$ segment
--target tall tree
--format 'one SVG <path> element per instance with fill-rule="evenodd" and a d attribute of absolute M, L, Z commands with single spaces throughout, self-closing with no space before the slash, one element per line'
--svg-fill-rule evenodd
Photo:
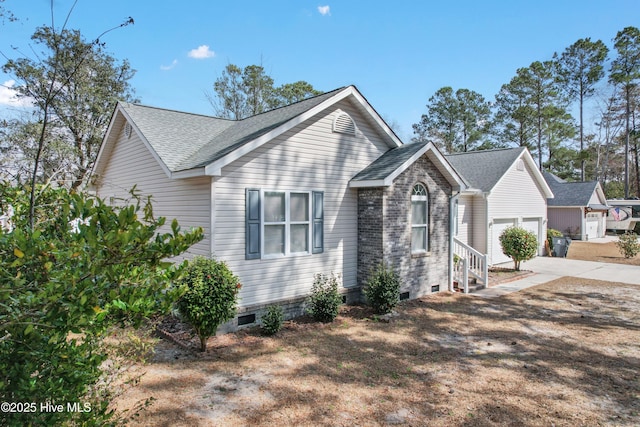
<path fill-rule="evenodd" d="M 304 81 L 285 84 L 279 87 L 274 87 L 274 80 L 267 74 L 262 66 L 252 65 L 242 68 L 233 64 L 228 64 L 214 83 L 214 94 L 207 94 L 209 101 L 214 108 L 216 115 L 223 118 L 238 120 L 314 96 L 321 94 L 322 92 L 315 90 L 312 85 Z"/>
<path fill-rule="evenodd" d="M 619 31 L 614 39 L 614 46 L 618 54 L 611 64 L 610 77 L 610 81 L 619 85 L 623 90 L 625 102 L 625 161 L 624 192 L 625 198 L 629 198 L 629 153 L 630 141 L 632 134 L 631 122 L 632 114 L 632 94 L 640 79 L 640 30 L 635 27 L 627 27 Z"/>
<path fill-rule="evenodd" d="M 503 145 L 507 146 L 515 144 L 522 147 L 526 147 L 534 154 L 536 153 L 535 134 L 535 123 L 534 110 L 529 101 L 529 91 L 524 79 L 519 73 L 508 83 L 503 85 L 496 97 L 493 130 L 493 134 L 497 141 Z"/>
<path fill-rule="evenodd" d="M 4 73 L 13 74 L 19 83 L 17 87 L 18 96 L 30 100 L 34 107 L 34 123 L 38 124 L 34 155 L 30 160 L 33 166 L 31 175 L 32 207 L 34 202 L 37 181 L 49 179 L 41 171 L 44 150 L 52 141 L 50 136 L 55 136 L 55 142 L 62 140 L 71 148 L 73 169 L 69 173 L 74 188 L 82 184 L 95 159 L 101 139 L 117 99 L 132 100 L 132 90 L 128 82 L 134 72 L 126 61 L 120 64 L 112 57 L 104 52 L 104 45 L 101 41 L 102 36 L 114 29 L 133 24 L 133 18 L 128 18 L 125 22 L 103 33 L 92 42 L 86 42 L 77 30 L 60 29 L 50 26 L 39 27 L 31 38 L 45 49 L 33 59 L 26 57 L 8 60 L 3 67 Z"/>
<path fill-rule="evenodd" d="M 432 138 L 436 144 L 449 153 L 458 152 L 464 152 L 476 149 L 482 138 L 488 134 L 491 112 L 490 103 L 486 101 L 482 95 L 469 89 L 458 89 L 455 93 L 451 87 L 442 87 L 430 98 L 427 107 L 427 114 L 422 115 L 420 123 L 413 124 L 415 140 L 423 140 Z"/>
<path fill-rule="evenodd" d="M 560 56 L 554 53 L 554 59 L 558 67 L 558 79 L 562 88 L 572 100 L 578 99 L 579 111 L 579 128 L 580 152 L 584 151 L 584 121 L 583 116 L 585 99 L 594 94 L 594 86 L 604 77 L 604 64 L 609 50 L 601 40 L 592 42 L 590 38 L 580 39 L 566 49 Z M 581 162 L 581 171 L 580 180 L 585 181 L 585 163 L 584 158 Z"/>

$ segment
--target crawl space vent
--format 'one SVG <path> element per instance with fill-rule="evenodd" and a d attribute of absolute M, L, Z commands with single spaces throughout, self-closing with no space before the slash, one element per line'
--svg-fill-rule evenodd
<path fill-rule="evenodd" d="M 340 113 L 335 119 L 333 125 L 333 131 L 337 133 L 341 133 L 350 135 L 355 136 L 356 132 L 355 124 L 351 117 L 346 113 Z"/>
<path fill-rule="evenodd" d="M 402 300 L 408 300 L 410 298 L 410 294 L 407 290 L 407 292 L 400 293 L 399 298 L 402 302 Z"/>
<path fill-rule="evenodd" d="M 241 326 L 250 324 L 255 323 L 256 319 L 256 315 L 254 314 L 248 314 L 250 315 L 238 316 L 238 326 Z"/>
<path fill-rule="evenodd" d="M 431 288 L 431 292 L 439 292 L 440 290 L 440 286 L 438 285 L 433 285 Z"/>

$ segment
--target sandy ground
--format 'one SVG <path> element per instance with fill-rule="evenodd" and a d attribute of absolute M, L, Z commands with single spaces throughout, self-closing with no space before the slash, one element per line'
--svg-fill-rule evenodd
<path fill-rule="evenodd" d="M 185 330 L 173 325 L 173 334 L 183 346 L 161 339 L 155 346 L 155 353 L 146 364 L 137 364 L 126 373 L 137 381 L 127 386 L 113 405 L 131 426 L 349 426 L 403 425 L 418 426 L 625 426 L 640 425 L 640 291 L 637 286 L 565 277 L 552 282 L 492 300 L 456 293 L 443 293 L 403 303 L 389 322 L 382 322 L 363 307 L 346 307 L 332 324 L 317 324 L 304 319 L 288 323 L 275 337 L 263 337 L 257 329 L 211 338 L 204 354 L 183 347 L 197 347 L 197 341 Z"/>
<path fill-rule="evenodd" d="M 640 265 L 640 254 L 632 258 L 626 259 L 620 252 L 615 243 L 615 239 L 609 236 L 606 240 L 602 239 L 607 243 L 574 241 L 570 244 L 569 249 L 566 258 L 590 261 L 614 263 L 621 263 L 633 265 Z"/>

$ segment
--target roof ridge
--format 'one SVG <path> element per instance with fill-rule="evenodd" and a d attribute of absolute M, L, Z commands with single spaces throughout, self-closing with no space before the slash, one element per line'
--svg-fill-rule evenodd
<path fill-rule="evenodd" d="M 517 147 L 513 147 L 497 148 L 481 150 L 475 150 L 464 152 L 458 152 L 444 155 L 447 157 L 451 156 L 466 155 L 472 154 L 483 153 L 503 151 L 512 151 L 518 150 L 522 151 L 522 150 L 527 148 L 523 146 L 519 146 Z"/>
<path fill-rule="evenodd" d="M 132 103 L 124 101 L 118 101 L 118 103 L 126 107 L 143 108 L 154 110 L 163 111 L 171 113 L 183 114 L 188 115 L 195 116 L 212 119 L 228 121 L 233 122 L 237 120 L 228 119 L 211 115 L 204 114 L 185 111 L 167 108 L 154 106 L 146 104 L 136 103 Z"/>

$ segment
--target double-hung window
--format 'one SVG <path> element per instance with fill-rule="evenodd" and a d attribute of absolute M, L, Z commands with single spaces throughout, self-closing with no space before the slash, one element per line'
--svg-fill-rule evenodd
<path fill-rule="evenodd" d="M 254 189 L 246 189 L 246 259 L 252 259 L 315 253 L 323 252 L 323 192 L 309 191 L 278 191 Z"/>
<path fill-rule="evenodd" d="M 427 253 L 429 245 L 429 229 L 428 225 L 429 217 L 428 194 L 425 187 L 421 184 L 415 184 L 412 191 L 411 200 L 411 253 Z"/>

